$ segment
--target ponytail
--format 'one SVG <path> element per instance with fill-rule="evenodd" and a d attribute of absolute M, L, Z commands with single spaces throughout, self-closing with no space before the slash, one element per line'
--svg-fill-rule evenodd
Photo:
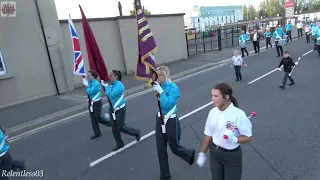
<path fill-rule="evenodd" d="M 235 97 L 231 95 L 230 98 L 231 103 L 232 102 L 234 106 L 239 108 L 238 102 L 236 98 Z"/>
<path fill-rule="evenodd" d="M 116 75 L 118 80 L 121 81 L 122 80 L 122 76 L 121 71 L 117 70 L 113 70 L 112 72 Z"/>

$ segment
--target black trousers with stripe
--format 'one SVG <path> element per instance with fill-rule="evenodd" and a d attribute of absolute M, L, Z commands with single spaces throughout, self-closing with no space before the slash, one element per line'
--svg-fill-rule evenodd
<path fill-rule="evenodd" d="M 177 117 L 168 119 L 167 123 L 166 124 L 166 134 L 162 133 L 161 120 L 157 115 L 156 122 L 156 132 L 155 130 L 156 136 L 157 150 L 160 168 L 160 178 L 162 179 L 166 179 L 170 177 L 171 177 L 169 167 L 167 149 L 167 143 L 169 143 L 169 146 L 172 152 L 179 157 L 185 161 L 189 163 L 192 159 L 194 155 L 194 150 L 192 149 L 188 149 L 180 145 L 181 131 L 179 120 Z"/>

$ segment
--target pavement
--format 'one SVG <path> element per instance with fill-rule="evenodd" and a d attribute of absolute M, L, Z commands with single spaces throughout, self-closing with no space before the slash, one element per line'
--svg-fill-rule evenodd
<path fill-rule="evenodd" d="M 188 48 L 189 56 L 192 56 L 201 53 L 205 53 L 211 51 L 218 51 L 218 37 L 217 35 L 214 37 L 210 37 L 192 40 L 188 40 Z M 221 47 L 222 49 L 234 46 L 238 46 L 238 37 L 239 39 L 240 31 L 239 34 L 235 33 L 226 33 L 228 34 L 223 33 L 221 36 Z M 297 31 L 298 30 L 294 27 L 292 31 L 292 37 L 296 37 L 298 36 Z M 260 42 L 260 46 L 265 46 L 266 44 L 265 38 L 262 38 Z M 251 41 L 249 41 L 247 46 L 253 46 Z M 271 39 L 271 43 L 273 43 L 275 39 Z"/>
<path fill-rule="evenodd" d="M 216 67 L 201 73 L 197 72 L 181 79 L 176 82 L 182 92 L 178 105 L 182 134 L 181 144 L 186 147 L 195 149 L 198 154 L 201 144 L 206 117 L 212 107 L 210 103 L 211 99 L 210 89 L 219 82 L 227 82 L 234 88 L 234 96 L 238 99 L 240 107 L 249 115 L 253 111 L 257 111 L 257 116 L 252 119 L 253 129 L 253 141 L 249 144 L 242 145 L 243 151 L 243 180 L 318 180 L 320 175 L 319 169 L 320 165 L 319 157 L 320 153 L 320 134 L 318 130 L 320 99 L 316 98 L 320 89 L 318 81 L 320 74 L 319 70 L 320 58 L 313 49 L 313 44 L 306 44 L 304 39 L 300 39 L 286 45 L 284 50 L 289 50 L 294 61 L 301 57 L 299 64 L 292 74 L 296 83 L 293 87 L 288 86 L 285 90 L 278 88 L 282 80 L 283 72 L 275 71 L 280 61 L 276 54 L 275 49 L 263 50 L 258 54 L 253 54 L 243 60 L 248 65 L 242 68 L 243 81 L 235 82 L 234 70 L 227 62 L 215 65 Z M 95 140 L 90 140 L 91 135 L 93 134 L 89 117 L 87 113 L 71 118 L 67 121 L 52 125 L 24 136 L 10 138 L 11 152 L 14 159 L 24 159 L 29 171 L 43 170 L 44 176 L 40 178 L 27 178 L 25 179 L 66 180 L 124 180 L 133 179 L 154 180 L 159 179 L 159 169 L 154 135 L 155 117 L 157 106 L 153 93 L 148 92 L 132 98 L 127 101 L 127 126 L 141 129 L 141 142 L 136 143 L 135 139 L 126 135 L 121 135 L 126 145 L 120 152 L 112 153 L 112 149 L 115 145 L 111 129 L 101 125 L 102 137 Z M 208 161 L 202 169 L 195 164 L 190 166 L 172 154 L 168 147 L 169 160 L 172 180 L 182 180 L 211 179 Z M 215 59 L 218 54 L 214 52 L 203 55 L 209 59 Z M 97 160 L 103 160 L 97 164 L 92 164 Z"/>
<path fill-rule="evenodd" d="M 50 123 L 55 123 L 64 118 L 74 115 L 83 114 L 82 112 L 87 110 L 87 96 L 85 93 L 84 87 L 81 87 L 69 92 L 59 95 L 51 96 L 27 102 L 1 109 L 0 110 L 2 120 L 0 125 L 6 128 L 9 135 L 14 136 L 23 133 L 27 131 L 31 131 L 36 128 L 44 126 Z M 213 68 L 217 65 L 229 61 L 234 49 L 239 49 L 239 46 L 232 46 L 234 47 L 225 48 L 220 51 L 211 52 L 191 57 L 185 60 L 179 60 L 166 64 L 170 69 L 173 80 L 183 78 L 193 73 L 204 71 L 207 69 Z M 138 95 L 146 92 L 151 89 L 146 84 L 146 82 L 136 80 L 134 74 L 130 74 L 128 75 L 124 75 L 122 80 L 126 88 L 126 97 L 130 99 Z M 265 45 L 265 41 L 263 39 L 260 43 L 261 49 L 263 49 Z M 249 45 L 247 49 L 253 53 L 253 47 Z M 103 99 L 105 103 L 107 101 L 105 95 Z M 292 37 L 295 37 L 294 32 Z"/>

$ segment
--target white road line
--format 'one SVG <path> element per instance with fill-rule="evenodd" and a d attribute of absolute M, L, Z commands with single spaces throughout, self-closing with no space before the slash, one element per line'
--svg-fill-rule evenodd
<path fill-rule="evenodd" d="M 135 140 L 126 145 L 122 148 L 117 151 L 112 152 L 90 163 L 90 167 L 93 167 L 99 163 L 117 154 L 134 145 L 135 144 L 139 143 Z M 179 118 L 180 121 L 199 111 L 209 106 L 210 105 L 212 105 L 212 102 L 210 102 L 206 104 L 184 115 Z M 139 142 L 150 137 L 155 134 L 155 130 L 141 137 L 140 141 Z"/>
<path fill-rule="evenodd" d="M 275 68 L 275 69 L 257 78 L 252 81 L 251 81 L 247 84 L 251 84 L 257 81 L 270 74 L 278 70 L 278 68 Z"/>
<path fill-rule="evenodd" d="M 11 142 L 15 141 L 27 136 L 34 134 L 38 132 L 54 125 L 72 120 L 76 120 L 78 118 L 75 118 L 84 115 L 88 113 L 88 111 L 84 111 L 79 113 L 78 113 L 64 118 L 45 125 L 31 130 L 25 132 L 8 138 L 8 141 Z M 201 71 L 194 73 L 188 75 L 177 79 L 172 82 L 179 82 L 185 79 L 193 77 L 198 75 L 212 70 L 223 66 L 229 64 L 227 63 L 223 63 L 218 65 Z M 125 98 L 128 100 L 134 98 L 153 91 L 151 88 L 146 90 L 136 93 Z M 104 104 L 103 107 L 106 107 L 107 105 L 108 104 Z"/>
<path fill-rule="evenodd" d="M 311 50 L 306 53 L 301 56 L 304 56 L 314 51 L 315 50 Z"/>

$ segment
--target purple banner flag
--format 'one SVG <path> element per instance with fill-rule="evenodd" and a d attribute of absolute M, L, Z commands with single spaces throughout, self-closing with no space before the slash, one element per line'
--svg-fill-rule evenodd
<path fill-rule="evenodd" d="M 153 54 L 157 51 L 157 47 L 152 33 L 146 17 L 143 10 L 140 0 L 135 0 L 135 6 L 136 16 L 138 35 L 138 58 L 136 68 L 136 78 L 139 80 L 143 80 L 147 81 L 152 82 L 154 74 L 156 71 L 156 63 L 155 58 Z"/>

